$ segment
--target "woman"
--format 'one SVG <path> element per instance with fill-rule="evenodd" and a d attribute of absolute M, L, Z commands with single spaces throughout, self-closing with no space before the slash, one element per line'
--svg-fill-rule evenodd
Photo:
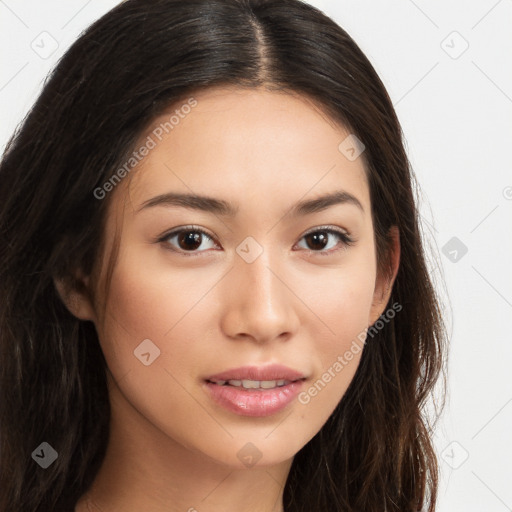
<path fill-rule="evenodd" d="M 8 144 L 0 167 L 1 299 L 0 511 L 10 511 L 313 511 L 435 511 L 437 464 L 430 437 L 432 428 L 421 410 L 443 367 L 445 333 L 438 303 L 426 266 L 412 186 L 413 175 L 403 146 L 400 126 L 385 88 L 361 50 L 341 28 L 315 8 L 295 0 L 127 0 L 94 23 L 64 55 L 23 124 Z"/>

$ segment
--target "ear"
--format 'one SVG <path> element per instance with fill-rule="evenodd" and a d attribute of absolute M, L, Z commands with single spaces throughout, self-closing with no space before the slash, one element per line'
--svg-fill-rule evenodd
<path fill-rule="evenodd" d="M 389 272 L 379 273 L 377 275 L 371 310 L 369 317 L 369 325 L 373 325 L 384 312 L 384 310 L 390 298 L 393 284 L 395 280 L 398 271 L 400 259 L 400 240 L 398 226 L 392 226 L 389 233 L 391 238 L 391 244 L 389 258 Z"/>
<path fill-rule="evenodd" d="M 89 276 L 85 276 L 79 271 L 73 279 L 57 278 L 53 279 L 55 287 L 62 301 L 71 314 L 77 318 L 83 320 L 95 321 L 96 319 L 94 304 L 90 293 Z"/>

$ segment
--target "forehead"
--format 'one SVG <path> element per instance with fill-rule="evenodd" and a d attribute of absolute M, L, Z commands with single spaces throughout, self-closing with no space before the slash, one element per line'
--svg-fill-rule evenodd
<path fill-rule="evenodd" d="M 193 95 L 194 102 L 183 100 L 155 119 L 139 139 L 140 144 L 146 143 L 150 149 L 130 176 L 129 191 L 130 203 L 136 208 L 149 198 L 165 192 L 177 191 L 223 197 L 241 207 L 251 199 L 258 199 L 262 208 L 266 199 L 271 203 L 293 201 L 322 194 L 340 188 L 356 196 L 369 212 L 369 196 L 363 158 L 349 159 L 340 148 L 350 133 L 345 127 L 333 121 L 309 98 L 288 92 L 257 89 L 215 88 Z"/>

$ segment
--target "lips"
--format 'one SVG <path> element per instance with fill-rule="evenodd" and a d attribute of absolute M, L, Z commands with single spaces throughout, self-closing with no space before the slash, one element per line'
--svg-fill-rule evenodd
<path fill-rule="evenodd" d="M 205 379 L 203 387 L 205 391 L 217 405 L 235 414 L 244 416 L 261 417 L 269 416 L 284 410 L 296 397 L 303 387 L 306 378 L 301 372 L 278 364 L 262 367 L 248 366 L 232 369 L 212 375 Z"/>
<path fill-rule="evenodd" d="M 254 366 L 245 366 L 224 371 L 207 377 L 206 381 L 217 383 L 217 382 L 242 381 L 246 380 L 257 381 L 283 381 L 292 382 L 306 378 L 301 372 L 282 365 L 274 364 L 267 366 L 260 367 Z"/>

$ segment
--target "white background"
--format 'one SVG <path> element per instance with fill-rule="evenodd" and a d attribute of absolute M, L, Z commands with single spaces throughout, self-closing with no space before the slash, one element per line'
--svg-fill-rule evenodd
<path fill-rule="evenodd" d="M 446 297 L 450 342 L 448 402 L 435 439 L 442 471 L 439 512 L 502 512 L 512 509 L 512 378 L 512 337 L 509 330 L 512 311 L 512 174 L 510 151 L 512 144 L 512 0 L 480 0 L 443 2 L 439 0 L 349 0 L 311 0 L 350 33 L 372 62 L 387 87 L 404 129 L 407 149 L 423 193 L 421 205 L 425 235 L 432 245 L 431 266 L 441 296 Z M 28 1 L 0 0 L 0 150 L 37 96 L 46 75 L 80 32 L 118 2 L 113 0 Z M 39 54 L 52 51 L 52 45 L 59 45 L 51 55 Z"/>

